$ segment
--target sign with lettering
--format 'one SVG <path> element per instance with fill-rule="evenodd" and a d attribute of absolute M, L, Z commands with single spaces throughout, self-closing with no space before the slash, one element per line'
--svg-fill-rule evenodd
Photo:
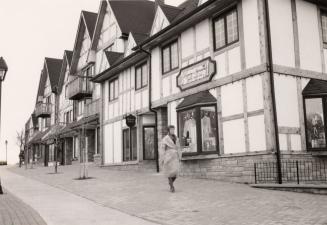
<path fill-rule="evenodd" d="M 177 79 L 177 85 L 181 90 L 185 90 L 199 85 L 207 82 L 211 81 L 212 77 L 216 74 L 216 62 L 214 61 L 209 57 L 181 69 L 181 70 L 179 74 L 176 79 Z"/>
<path fill-rule="evenodd" d="M 131 115 L 126 116 L 125 121 L 126 119 L 126 125 L 131 128 L 132 127 L 134 127 L 136 123 L 136 117 L 134 115 L 130 114 Z"/>

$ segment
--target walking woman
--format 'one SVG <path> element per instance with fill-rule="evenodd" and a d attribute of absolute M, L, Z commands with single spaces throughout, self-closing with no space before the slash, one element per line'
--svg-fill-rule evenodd
<path fill-rule="evenodd" d="M 169 184 L 170 186 L 170 190 L 171 192 L 175 192 L 174 182 L 176 179 L 178 175 L 180 164 L 180 160 L 181 154 L 179 141 L 175 134 L 175 127 L 171 125 L 172 126 L 168 126 L 167 131 L 167 135 L 163 138 L 160 151 L 160 163 L 163 169 L 165 175 L 168 179 Z"/>

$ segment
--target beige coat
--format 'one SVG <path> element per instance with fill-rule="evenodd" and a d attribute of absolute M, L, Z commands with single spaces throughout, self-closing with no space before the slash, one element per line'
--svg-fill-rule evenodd
<path fill-rule="evenodd" d="M 163 138 L 162 143 L 160 149 L 160 156 L 159 156 L 161 168 L 162 168 L 164 173 L 166 177 L 174 177 L 178 176 L 179 171 L 180 167 L 181 152 L 180 147 L 179 140 L 177 139 L 175 144 L 168 134 Z"/>

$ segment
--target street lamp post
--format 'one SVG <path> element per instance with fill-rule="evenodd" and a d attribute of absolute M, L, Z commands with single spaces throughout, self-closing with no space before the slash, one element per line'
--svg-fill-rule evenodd
<path fill-rule="evenodd" d="M 6 150 L 6 165 L 8 165 L 8 161 L 7 158 L 8 160 L 7 153 L 7 148 L 8 142 L 9 141 L 5 140 Z"/>
<path fill-rule="evenodd" d="M 2 89 L 1 91 L 2 86 L 2 82 L 4 81 L 6 74 L 8 70 L 7 64 L 6 63 L 4 59 L 2 58 L 4 57 L 0 57 L 0 132 L 1 130 L 1 97 Z M 1 184 L 1 179 L 0 181 L 0 194 L 3 194 L 3 192 Z"/>

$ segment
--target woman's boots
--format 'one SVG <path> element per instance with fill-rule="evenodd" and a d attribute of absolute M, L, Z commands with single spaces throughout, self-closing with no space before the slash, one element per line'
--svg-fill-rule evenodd
<path fill-rule="evenodd" d="M 170 190 L 172 193 L 175 192 L 175 189 L 173 184 L 176 178 L 174 177 L 170 177 L 169 179 L 168 177 L 170 188 Z"/>

